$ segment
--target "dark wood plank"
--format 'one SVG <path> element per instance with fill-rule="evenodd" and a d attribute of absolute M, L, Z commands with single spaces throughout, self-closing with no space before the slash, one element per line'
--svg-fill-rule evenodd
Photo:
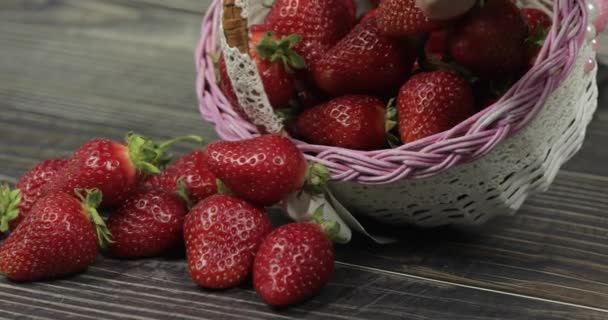
<path fill-rule="evenodd" d="M 0 3 L 0 161 L 0 180 L 12 180 L 41 158 L 66 156 L 81 143 L 95 136 L 119 138 L 130 129 L 158 138 L 195 133 L 215 140 L 213 129 L 199 119 L 194 88 L 193 52 L 198 36 L 201 15 L 180 5 L 189 1 L 164 2 L 156 1 L 24 1 L 8 0 Z M 608 194 L 608 149 L 604 148 L 608 124 L 608 108 L 603 104 L 589 130 L 589 137 L 584 148 L 559 176 L 551 191 L 530 200 L 519 215 L 494 221 L 482 231 L 472 232 L 411 230 L 402 244 L 380 248 L 358 238 L 352 246 L 338 248 L 339 256 L 344 263 L 397 272 L 403 275 L 340 267 L 333 285 L 320 297 L 284 315 L 305 316 L 320 309 L 327 313 L 365 318 L 386 309 L 386 317 L 470 319 L 483 318 L 542 319 L 605 318 L 605 314 L 580 309 L 460 287 L 464 285 L 600 308 L 604 308 L 608 300 L 607 221 L 605 217 Z M 109 283 L 109 277 L 146 286 L 150 276 L 161 279 L 150 288 L 132 285 L 130 291 L 155 294 L 162 297 L 145 297 L 158 305 L 181 302 L 166 297 L 217 301 L 227 297 L 245 305 L 246 311 L 270 312 L 266 307 L 246 301 L 256 301 L 249 287 L 219 295 L 198 290 L 185 280 L 182 262 L 155 262 L 119 264 L 111 260 L 104 260 L 89 272 L 78 277 L 45 284 L 4 287 L 0 294 L 11 295 L 10 306 L 1 308 L 11 312 L 30 311 L 43 318 L 57 318 L 56 307 L 65 317 L 80 318 L 101 308 L 92 293 L 74 296 L 87 301 L 73 301 L 74 288 L 88 290 L 95 286 L 117 304 L 128 297 L 141 298 L 132 293 L 119 291 L 120 285 Z M 119 309 L 120 313 L 156 318 L 166 314 Z M 403 273 L 452 282 L 459 285 L 443 284 L 407 278 Z M 183 302 L 193 309 L 178 312 L 188 317 L 205 305 Z M 162 291 L 174 282 L 186 293 Z M 468 317 L 442 314 L 446 308 L 457 310 Z M 44 299 L 30 307 L 26 297 Z M 183 143 L 178 152 L 195 146 Z M 384 277 L 379 280 L 370 275 L 378 272 Z M 71 301 L 65 306 L 56 306 L 62 300 Z M 24 289 L 45 292 L 25 294 Z M 211 311 L 199 315 L 215 318 Z M 125 278 L 111 272 L 126 272 Z M 159 308 L 158 312 L 166 312 L 171 308 Z M 392 289 L 385 295 L 381 289 Z"/>
<path fill-rule="evenodd" d="M 224 292 L 215 292 L 199 289 L 189 280 L 185 263 L 181 261 L 162 260 L 122 261 L 100 258 L 97 264 L 85 273 L 61 280 L 34 284 L 12 284 L 0 279 L 0 313 L 7 312 L 14 314 L 32 314 L 53 319 L 83 319 L 87 317 L 98 319 L 288 319 L 296 318 L 317 319 L 451 319 L 456 320 L 499 319 L 602 319 L 608 316 L 607 312 L 580 309 L 575 307 L 473 289 L 413 278 L 372 269 L 365 269 L 348 265 L 338 265 L 334 279 L 320 295 L 303 304 L 287 310 L 273 310 L 259 300 L 249 284 Z"/>

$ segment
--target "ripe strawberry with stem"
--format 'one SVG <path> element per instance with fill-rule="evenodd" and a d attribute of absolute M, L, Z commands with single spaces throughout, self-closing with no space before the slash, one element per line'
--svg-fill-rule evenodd
<path fill-rule="evenodd" d="M 158 187 L 170 193 L 176 193 L 179 191 L 185 191 L 187 198 L 191 201 L 193 205 L 206 198 L 217 193 L 217 188 L 216 177 L 209 169 L 204 160 L 204 156 L 203 151 L 197 150 L 183 156 L 178 159 L 161 173 L 152 177 L 145 182 L 145 186 L 151 186 Z M 184 184 L 184 188 L 179 188 L 180 181 Z"/>
<path fill-rule="evenodd" d="M 385 106 L 382 100 L 371 96 L 359 95 L 349 95 L 334 99 L 326 103 L 304 111 L 297 117 L 296 128 L 297 134 L 310 143 L 320 144 L 359 150 L 377 150 L 386 146 L 385 127 Z"/>
<path fill-rule="evenodd" d="M 474 97 L 469 83 L 461 76 L 450 70 L 442 69 L 436 71 L 420 73 L 409 79 L 400 90 L 397 100 L 399 130 L 402 142 L 407 143 L 415 141 L 450 129 L 474 114 Z"/>
<path fill-rule="evenodd" d="M 301 151 L 296 147 L 292 141 L 285 137 L 277 135 L 263 135 L 263 136 L 247 140 L 231 142 L 223 141 L 210 144 L 204 149 L 204 159 L 210 169 L 230 190 L 243 199 L 260 206 L 269 206 L 277 203 L 291 193 L 299 190 L 303 187 L 307 171 L 307 163 Z"/>
<path fill-rule="evenodd" d="M 332 222 L 319 220 L 322 215 L 323 207 L 320 207 L 314 215 L 315 223 L 292 223 L 278 228 L 268 235 L 260 247 L 255 259 L 253 274 L 254 287 L 259 296 L 271 306 L 284 307 L 296 304 L 311 297 L 323 288 L 329 281 L 334 269 L 335 261 L 335 254 L 333 244 L 331 240 L 339 231 L 339 226 L 336 222 Z"/>
<path fill-rule="evenodd" d="M 202 201 L 190 211 L 184 224 L 184 232 L 190 277 L 200 286 L 210 289 L 225 289 L 239 285 L 250 273 L 258 247 L 272 229 L 272 225 L 264 210 L 239 199 L 224 195 L 216 195 Z"/>
<path fill-rule="evenodd" d="M 95 262 L 98 251 L 98 246 L 105 247 L 110 241 L 110 235 L 103 220 L 99 215 L 96 209 L 101 202 L 102 195 L 99 190 L 77 190 L 75 194 L 70 194 L 62 192 L 53 192 L 44 197 L 37 202 L 23 222 L 13 231 L 0 248 L 0 274 L 4 274 L 8 279 L 21 282 L 28 281 L 35 281 L 60 277 L 82 271 Z"/>
<path fill-rule="evenodd" d="M 397 88 L 406 80 L 411 71 L 415 58 L 415 51 L 404 41 L 382 35 L 379 31 L 374 16 L 365 19 L 360 23 L 347 35 L 319 59 L 313 68 L 313 74 L 318 86 L 328 93 L 334 96 L 349 94 L 381 94 Z"/>
<path fill-rule="evenodd" d="M 356 21 L 352 4 L 347 0 L 301 0 L 297 1 L 287 0 L 277 0 L 272 7 L 265 19 L 264 24 L 273 30 L 282 34 L 297 34 L 302 37 L 302 41 L 295 47 L 295 51 L 303 57 L 309 67 L 314 65 L 319 56 L 348 33 Z"/>
<path fill-rule="evenodd" d="M 8 185 L 0 185 L 0 234 L 16 228 L 29 213 L 33 206 L 42 196 L 42 187 L 52 180 L 57 171 L 61 170 L 68 163 L 68 159 L 51 159 L 42 161 L 24 174 L 17 182 L 14 190 L 11 190 Z"/>
<path fill-rule="evenodd" d="M 528 28 L 518 7 L 510 0 L 486 0 L 478 3 L 467 16 L 450 28 L 447 38 L 447 51 L 453 60 L 484 79 L 502 78 L 506 75 L 520 73 L 525 67 L 525 40 L 528 35 Z"/>
<path fill-rule="evenodd" d="M 301 37 L 297 34 L 293 34 L 286 36 L 281 36 L 264 26 L 259 25 L 255 25 L 250 28 L 251 36 L 249 45 L 250 47 L 250 56 L 256 65 L 270 103 L 273 108 L 282 108 L 287 106 L 295 91 L 295 80 L 294 71 L 302 69 L 306 66 L 304 60 L 293 49 L 300 41 Z M 219 60 L 220 87 L 232 105 L 237 108 L 237 111 L 244 116 L 244 112 L 240 109 L 236 95 L 226 67 L 226 63 L 223 56 Z"/>
<path fill-rule="evenodd" d="M 176 142 L 184 140 L 203 141 L 199 136 L 187 136 L 174 139 L 161 143 L 156 143 L 149 139 L 133 133 L 128 133 L 125 144 L 105 139 L 95 139 L 84 144 L 76 151 L 67 165 L 57 173 L 56 177 L 43 188 L 43 194 L 60 191 L 70 194 L 76 189 L 99 189 L 104 195 L 102 206 L 111 207 L 119 205 L 135 188 L 142 178 L 148 175 L 161 173 L 159 167 L 169 162 L 167 152 L 169 147 Z"/>
<path fill-rule="evenodd" d="M 152 187 L 142 187 L 130 195 L 126 200 L 110 217 L 107 224 L 112 236 L 113 241 L 109 247 L 109 253 L 114 256 L 122 258 L 139 258 L 159 256 L 180 244 L 182 239 L 182 228 L 185 216 L 188 212 L 185 201 L 176 194 Z M 185 188 L 185 184 L 181 183 L 180 187 Z"/>
<path fill-rule="evenodd" d="M 436 31 L 441 29 L 447 25 L 447 21 L 429 19 L 420 8 L 416 7 L 416 0 L 382 0 L 379 5 L 376 14 L 378 21 L 379 30 L 384 34 L 393 37 L 408 37 L 424 33 Z"/>
<path fill-rule="evenodd" d="M 529 67 L 533 66 L 548 34 L 552 25 L 551 17 L 543 11 L 535 8 L 522 8 L 521 12 L 527 24 L 529 37 L 526 40 L 526 60 Z"/>

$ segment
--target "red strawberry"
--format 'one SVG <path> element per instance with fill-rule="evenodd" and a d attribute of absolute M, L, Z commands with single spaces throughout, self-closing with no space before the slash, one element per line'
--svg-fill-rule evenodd
<path fill-rule="evenodd" d="M 132 194 L 110 217 L 108 221 L 108 227 L 113 237 L 113 241 L 109 247 L 110 254 L 123 258 L 137 258 L 158 256 L 179 244 L 182 239 L 182 228 L 187 209 L 183 201 L 177 195 L 158 189 L 145 187 Z"/>
<path fill-rule="evenodd" d="M 0 247 L 0 273 L 14 281 L 34 281 L 59 277 L 82 271 L 94 262 L 98 253 L 98 240 L 101 245 L 105 245 L 109 240 L 109 234 L 101 218 L 95 209 L 101 201 L 101 193 L 97 190 L 89 191 L 86 197 L 81 195 L 81 202 L 73 195 L 61 192 L 52 193 L 39 200 L 32 209 L 27 217 L 13 232 Z"/>
<path fill-rule="evenodd" d="M 319 87 L 325 91 L 335 96 L 354 93 L 382 93 L 398 87 L 409 76 L 415 57 L 414 53 L 405 42 L 381 35 L 377 27 L 375 17 L 366 18 L 321 58 L 313 68 L 314 76 Z"/>
<path fill-rule="evenodd" d="M 307 141 L 312 143 L 361 150 L 370 150 L 381 149 L 386 145 L 385 128 L 385 105 L 380 99 L 370 96 L 353 95 L 337 98 L 326 103 L 305 111 L 298 117 L 296 124 L 297 133 Z"/>
<path fill-rule="evenodd" d="M 164 171 L 158 175 L 154 176 L 145 182 L 146 185 L 159 187 L 164 190 L 171 193 L 178 193 L 179 180 L 183 181 L 187 194 L 187 198 L 194 204 L 212 195 L 217 193 L 217 188 L 216 177 L 208 168 L 204 160 L 203 151 L 194 151 L 178 159 Z"/>
<path fill-rule="evenodd" d="M 237 286 L 248 276 L 252 268 L 255 255 L 260 244 L 272 229 L 271 223 L 263 210 L 253 206 L 242 200 L 223 195 L 216 195 L 202 201 L 189 212 L 184 225 L 184 238 L 186 243 L 189 271 L 192 279 L 200 286 L 211 289 L 223 289 Z"/>
<path fill-rule="evenodd" d="M 407 81 L 400 91 L 397 102 L 399 121 L 399 129 L 402 141 L 407 143 L 433 135 L 449 129 L 466 119 L 474 113 L 474 100 L 472 90 L 467 81 L 456 73 L 446 70 L 437 71 L 417 74 Z"/>
<path fill-rule="evenodd" d="M 250 42 L 250 55 L 255 63 L 257 68 L 270 103 L 273 108 L 282 108 L 288 105 L 290 99 L 295 91 L 295 78 L 292 71 L 296 69 L 301 69 L 305 67 L 304 60 L 291 49 L 300 41 L 300 36 L 294 34 L 289 36 L 281 37 L 274 33 L 269 31 L 265 26 L 255 25 L 250 28 L 251 35 Z M 243 114 L 239 106 L 237 97 L 227 71 L 223 55 L 219 60 L 220 87 L 232 105 L 237 108 L 238 112 Z"/>
<path fill-rule="evenodd" d="M 448 51 L 453 59 L 476 74 L 485 78 L 493 78 L 507 74 L 513 74 L 522 71 L 524 66 L 525 42 L 528 33 L 526 24 L 517 6 L 511 0 L 486 0 L 483 5 L 478 5 L 463 19 L 450 30 L 448 37 Z"/>
<path fill-rule="evenodd" d="M 15 229 L 29 213 L 34 204 L 42 197 L 41 188 L 46 184 L 54 177 L 56 172 L 63 168 L 67 163 L 68 159 L 53 159 L 42 161 L 23 175 L 16 184 L 15 189 L 11 191 L 8 186 L 0 186 L 0 233 Z"/>
<path fill-rule="evenodd" d="M 301 0 L 297 1 L 287 0 L 277 0 L 266 17 L 264 22 L 270 29 L 283 34 L 297 34 L 302 36 L 302 40 L 295 49 L 299 54 L 303 56 L 307 64 L 310 66 L 314 65 L 317 57 L 348 33 L 357 20 L 353 14 L 352 5 L 348 4 L 348 0 Z"/>
<path fill-rule="evenodd" d="M 381 32 L 387 35 L 395 37 L 404 37 L 416 35 L 422 33 L 427 33 L 441 29 L 446 25 L 446 21 L 430 20 L 416 5 L 416 0 L 384 0 L 379 5 L 377 11 L 378 26 Z"/>
<path fill-rule="evenodd" d="M 227 69 L 225 61 L 223 54 L 219 60 L 218 64 L 219 78 L 219 85 L 220 89 L 226 98 L 228 102 L 239 115 L 244 119 L 248 119 L 248 117 L 243 110 L 240 105 L 230 78 Z"/>
<path fill-rule="evenodd" d="M 126 144 L 104 139 L 95 139 L 83 145 L 76 151 L 68 164 L 58 173 L 56 177 L 43 188 L 43 193 L 58 191 L 73 193 L 74 189 L 99 189 L 104 195 L 103 206 L 118 206 L 134 189 L 143 175 L 161 173 L 157 166 L 167 161 L 166 151 L 171 144 L 181 139 L 176 139 L 159 144 L 136 134 L 128 133 Z M 184 138 L 200 141 L 199 137 L 189 136 Z"/>
<path fill-rule="evenodd" d="M 334 270 L 335 256 L 333 245 L 319 225 L 310 223 L 298 223 L 285 225 L 273 231 L 262 243 L 255 259 L 253 274 L 253 279 L 255 290 L 269 305 L 282 307 L 296 304 L 312 296 L 325 286 Z"/>
<path fill-rule="evenodd" d="M 364 15 L 361 20 L 365 20 L 365 19 L 373 17 L 377 17 L 377 9 L 373 9 L 368 11 L 364 14 Z"/>
<path fill-rule="evenodd" d="M 428 41 L 426 44 L 426 50 L 427 54 L 433 55 L 437 55 L 440 57 L 445 53 L 446 49 L 446 39 L 447 35 L 446 31 L 438 31 L 430 33 Z"/>
<path fill-rule="evenodd" d="M 552 24 L 551 17 L 541 10 L 533 8 L 522 8 L 521 11 L 527 23 L 529 36 L 526 40 L 526 60 L 528 63 L 529 67 L 533 66 L 547 36 Z"/>
<path fill-rule="evenodd" d="M 533 34 L 540 29 L 546 32 L 552 25 L 552 21 L 550 16 L 542 10 L 534 8 L 522 8 L 521 11 L 526 21 L 531 34 Z"/>
<path fill-rule="evenodd" d="M 208 145 L 204 152 L 204 158 L 210 169 L 224 184 L 240 197 L 257 205 L 268 206 L 277 203 L 289 194 L 302 188 L 304 184 L 307 170 L 307 163 L 301 151 L 287 138 L 277 135 L 265 135 L 260 137 L 247 140 L 232 142 L 218 142 Z"/>

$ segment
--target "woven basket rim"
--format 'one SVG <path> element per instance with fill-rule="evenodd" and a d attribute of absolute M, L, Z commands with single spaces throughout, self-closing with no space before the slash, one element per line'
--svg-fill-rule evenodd
<path fill-rule="evenodd" d="M 338 181 L 352 181 L 364 184 L 388 184 L 404 179 L 427 178 L 444 172 L 457 165 L 473 161 L 489 153 L 496 145 L 517 133 L 531 121 L 543 107 L 548 97 L 563 81 L 572 69 L 586 35 L 588 19 L 585 0 L 554 0 L 553 5 L 553 25 L 535 64 L 499 101 L 449 130 L 393 149 L 369 151 L 360 151 L 328 146 L 316 145 L 294 139 L 295 144 L 305 153 L 308 160 L 322 163 L 330 169 L 332 179 Z M 203 19 L 200 41 L 196 51 L 195 60 L 198 73 L 196 87 L 199 100 L 199 109 L 204 119 L 214 124 L 218 135 L 225 140 L 239 140 L 251 138 L 259 135 L 258 129 L 235 112 L 217 85 L 213 57 L 217 56 L 220 18 L 223 0 L 214 0 Z"/>

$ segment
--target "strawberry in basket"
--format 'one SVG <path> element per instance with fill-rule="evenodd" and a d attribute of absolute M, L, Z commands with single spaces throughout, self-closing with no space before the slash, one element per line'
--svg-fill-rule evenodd
<path fill-rule="evenodd" d="M 528 27 L 518 7 L 511 0 L 487 0 L 473 8 L 469 14 L 451 28 L 447 40 L 449 54 L 455 61 L 482 78 L 489 80 L 504 77 L 505 75 L 520 74 L 524 69 L 526 48 L 525 44 L 528 33 Z"/>
<path fill-rule="evenodd" d="M 304 57 L 307 65 L 312 66 L 321 54 L 337 42 L 350 31 L 356 21 L 354 4 L 349 0 L 302 0 L 295 2 L 291 0 L 277 0 L 266 17 L 264 22 L 270 29 L 283 34 L 297 34 L 302 36 L 302 42 L 298 44 L 295 50 Z"/>
<path fill-rule="evenodd" d="M 251 27 L 250 50 L 250 55 L 256 64 L 266 93 L 269 99 L 270 104 L 276 109 L 286 107 L 295 91 L 295 79 L 293 71 L 304 68 L 305 64 L 303 59 L 299 55 L 293 51 L 294 46 L 300 41 L 301 37 L 295 34 L 287 36 L 280 36 L 276 33 L 269 30 L 263 26 L 258 25 Z M 238 100 L 233 87 L 226 68 L 226 63 L 223 56 L 219 60 L 220 81 L 222 90 L 233 106 L 239 106 Z M 238 111 L 243 114 L 239 107 Z"/>
<path fill-rule="evenodd" d="M 529 35 L 526 41 L 526 60 L 529 67 L 533 66 L 542 47 L 552 24 L 551 18 L 544 12 L 538 9 L 532 8 L 522 8 L 521 11 L 527 23 Z"/>
<path fill-rule="evenodd" d="M 380 93 L 389 92 L 402 84 L 407 78 L 411 70 L 415 58 L 413 49 L 404 41 L 382 35 L 377 26 L 376 18 L 368 17 L 358 24 L 352 31 L 325 54 L 319 60 L 313 67 L 314 77 L 319 87 L 328 93 L 336 96 L 355 93 Z"/>

